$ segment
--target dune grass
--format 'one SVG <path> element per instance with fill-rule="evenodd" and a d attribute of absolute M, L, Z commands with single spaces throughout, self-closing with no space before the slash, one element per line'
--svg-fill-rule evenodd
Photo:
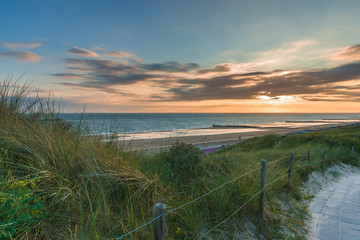
<path fill-rule="evenodd" d="M 214 230 L 208 235 L 218 239 L 227 239 L 240 238 L 240 232 L 246 230 L 245 223 L 252 222 L 256 227 L 252 234 L 266 236 L 267 240 L 283 238 L 280 225 L 284 223 L 282 216 L 288 214 L 286 223 L 295 239 L 301 239 L 301 235 L 294 226 L 304 224 L 306 209 L 299 205 L 287 210 L 278 202 L 304 198 L 299 188 L 312 170 L 319 169 L 322 148 L 326 147 L 325 168 L 338 161 L 358 165 L 359 157 L 356 153 L 359 149 L 360 126 L 354 126 L 283 137 L 272 135 L 250 139 L 244 142 L 206 156 L 202 155 L 195 147 L 180 143 L 160 153 L 134 152 L 124 149 L 120 143 L 111 140 L 104 143 L 100 137 L 90 134 L 82 121 L 79 125 L 73 125 L 58 119 L 56 109 L 50 99 L 42 99 L 33 92 L 29 86 L 21 86 L 13 82 L 2 82 L 0 87 L 0 174 L 2 181 L 0 189 L 0 238 L 33 239 L 115 239 L 127 233 L 153 218 L 153 206 L 158 202 L 164 202 L 169 210 L 182 205 L 233 179 L 255 169 L 256 171 L 215 191 L 193 203 L 167 214 L 168 238 L 173 239 L 195 239 L 229 216 L 259 190 L 260 159 L 267 159 L 267 183 L 278 180 L 266 188 L 266 204 L 264 218 L 260 221 L 257 216 L 258 202 L 256 197 L 225 223 Z M 151 224 L 123 239 L 153 239 Z M 295 153 L 292 180 L 292 188 L 290 191 L 287 184 L 287 171 L 290 151 Z M 306 167 L 306 152 L 309 148 L 311 152 L 310 168 Z M 341 155 L 337 156 L 337 148 L 341 146 Z M 351 152 L 351 146 L 355 146 L 355 153 Z"/>
<path fill-rule="evenodd" d="M 1 176 L 3 182 L 12 177 L 18 182 L 25 178 L 30 179 L 36 179 L 36 186 L 29 188 L 26 184 L 20 191 L 31 190 L 36 198 L 41 197 L 41 205 L 45 206 L 39 216 L 25 222 L 13 217 L 13 212 L 18 212 L 17 206 L 22 204 L 7 204 L 13 200 L 11 193 L 15 191 L 3 191 L 3 207 L 9 207 L 6 214 L 1 216 L 2 226 L 1 230 L 3 236 L 33 239 L 35 236 L 48 239 L 55 238 L 94 238 L 111 237 L 116 233 L 124 232 L 131 221 L 140 218 L 147 207 L 140 204 L 136 207 L 126 203 L 139 198 L 145 201 L 150 201 L 153 190 L 149 190 L 151 181 L 138 170 L 137 163 L 132 159 L 136 156 L 131 153 L 126 153 L 113 142 L 103 143 L 101 139 L 86 133 L 83 126 L 72 126 L 58 119 L 48 99 L 28 95 L 31 89 L 27 86 L 21 86 L 11 83 L 3 83 L 0 87 L 0 138 Z M 28 204 L 19 208 L 32 216 L 30 205 L 35 204 L 34 199 L 30 199 Z M 11 232 L 7 226 L 16 226 Z"/>

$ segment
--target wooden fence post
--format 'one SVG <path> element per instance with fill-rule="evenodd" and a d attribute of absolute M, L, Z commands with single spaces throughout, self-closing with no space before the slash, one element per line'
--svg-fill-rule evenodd
<path fill-rule="evenodd" d="M 260 192 L 261 190 L 259 197 L 259 209 L 260 219 L 262 218 L 264 209 L 265 191 L 265 186 L 266 168 L 266 160 L 262 159 L 264 160 L 261 160 L 260 180 Z"/>
<path fill-rule="evenodd" d="M 338 147 L 337 152 L 336 162 L 337 161 L 339 161 L 340 151 L 341 151 L 341 147 Z"/>
<path fill-rule="evenodd" d="M 165 226 L 165 222 L 166 208 L 165 204 L 161 203 L 156 203 L 154 209 L 154 217 L 157 218 L 154 222 L 154 240 L 165 240 L 166 231 Z"/>
<path fill-rule="evenodd" d="M 288 185 L 290 191 L 291 189 L 291 178 L 292 174 L 293 158 L 293 152 L 291 152 L 290 155 L 289 165 L 288 174 Z"/>
<path fill-rule="evenodd" d="M 307 170 L 309 170 L 310 166 L 310 150 L 308 150 L 307 153 Z"/>
<path fill-rule="evenodd" d="M 322 175 L 324 172 L 324 164 L 325 152 L 325 148 L 323 148 L 322 151 L 321 166 Z"/>

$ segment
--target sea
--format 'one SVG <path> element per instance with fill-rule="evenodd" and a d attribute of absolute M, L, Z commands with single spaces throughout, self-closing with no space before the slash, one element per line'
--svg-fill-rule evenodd
<path fill-rule="evenodd" d="M 291 113 L 235 113 L 231 114 L 195 113 L 61 113 L 58 117 L 74 124 L 81 124 L 89 129 L 93 134 L 107 134 L 164 131 L 180 129 L 191 129 L 212 127 L 214 125 L 238 125 L 253 124 L 282 123 L 288 121 L 302 121 L 350 119 L 360 119 L 360 113 L 342 114 L 305 114 L 301 113 L 297 114 Z"/>

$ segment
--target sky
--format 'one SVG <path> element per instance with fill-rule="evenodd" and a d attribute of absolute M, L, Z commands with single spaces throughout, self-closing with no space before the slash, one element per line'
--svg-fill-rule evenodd
<path fill-rule="evenodd" d="M 22 82 L 30 83 L 42 96 L 53 96 L 56 101 L 60 100 L 65 112 L 80 112 L 85 108 L 85 112 L 118 112 L 165 113 L 169 112 L 222 113 L 360 113 L 360 1 L 356 0 L 292 0 L 181 0 L 134 0 L 130 1 L 120 0 L 0 0 L 0 81 L 20 78 Z"/>

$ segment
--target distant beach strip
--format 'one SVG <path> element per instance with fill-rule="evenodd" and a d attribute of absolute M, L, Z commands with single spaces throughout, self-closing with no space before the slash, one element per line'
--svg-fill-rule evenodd
<path fill-rule="evenodd" d="M 216 125 L 209 128 L 187 129 L 181 129 L 165 131 L 159 131 L 132 133 L 124 133 L 116 134 L 117 139 L 129 148 L 133 150 L 154 150 L 169 147 L 177 141 L 186 143 L 196 145 L 207 153 L 220 149 L 223 147 L 238 143 L 238 142 L 252 137 L 268 135 L 269 134 L 277 134 L 282 135 L 303 133 L 320 130 L 344 126 L 348 126 L 360 124 L 360 119 L 352 119 L 350 120 L 328 120 L 306 121 L 292 121 L 277 123 L 257 124 L 253 124 L 237 126 L 225 125 L 226 126 Z"/>

